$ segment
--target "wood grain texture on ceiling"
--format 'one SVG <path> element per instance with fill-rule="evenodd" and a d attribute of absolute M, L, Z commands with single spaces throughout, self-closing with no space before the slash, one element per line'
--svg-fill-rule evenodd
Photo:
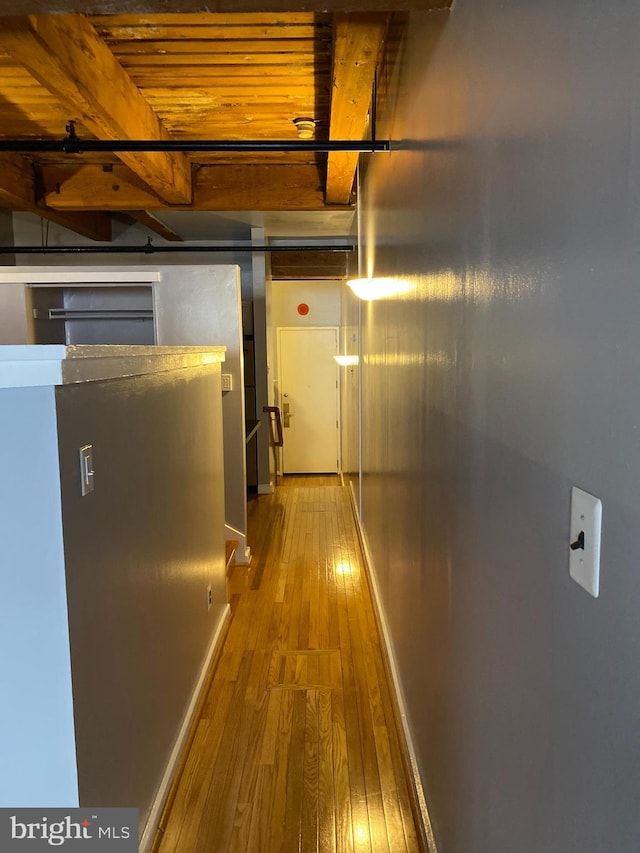
<path fill-rule="evenodd" d="M 176 138 L 249 139 L 296 139 L 293 118 L 310 115 L 320 121 L 326 137 L 330 97 L 332 50 L 332 16 L 308 13 L 286 15 L 161 15 L 141 20 L 131 16 L 99 17 L 90 19 L 100 35 L 171 134 Z"/>
<path fill-rule="evenodd" d="M 453 0 L 299 0 L 295 3 L 290 0 L 209 0 L 206 11 L 214 13 L 275 13 L 320 12 L 328 13 L 384 11 L 428 11 L 448 9 Z M 47 14 L 72 13 L 116 15 L 125 12 L 142 16 L 155 15 L 161 13 L 200 13 L 203 6 L 202 0 L 14 0 L 11 4 L 11 14 Z"/>
<path fill-rule="evenodd" d="M 366 13 L 339 17 L 315 12 L 263 13 L 184 13 L 145 15 L 37 15 L 0 17 L 0 139 L 62 140 L 68 120 L 73 120 L 80 139 L 125 139 L 297 140 L 294 118 L 307 117 L 315 121 L 316 139 L 340 138 L 361 139 L 366 135 L 373 72 L 383 44 L 387 13 Z M 11 152 L 0 155 L 0 201 L 4 206 L 30 209 L 52 219 L 63 210 L 69 223 L 79 211 L 105 212 L 114 211 L 161 211 L 167 208 L 202 210 L 306 210 L 335 209 L 353 204 L 352 188 L 357 156 L 342 164 L 327 196 L 327 154 L 311 152 L 195 153 L 165 152 L 125 152 L 118 155 L 36 153 L 24 157 Z"/>
<path fill-rule="evenodd" d="M 314 119 L 316 139 L 368 139 L 373 77 L 382 57 L 390 15 L 381 3 L 375 11 L 271 11 L 197 12 L 176 1 L 173 13 L 133 14 L 134 5 L 119 5 L 129 14 L 108 14 L 111 4 L 98 2 L 89 7 L 97 14 L 37 14 L 0 16 L 0 140 L 63 140 L 70 119 L 81 139 L 221 140 L 297 140 L 296 117 Z M 175 238 L 156 215 L 165 210 L 223 211 L 332 211 L 352 208 L 357 154 L 277 151 L 236 153 L 142 152 L 68 154 L 32 152 L 24 156 L 11 151 L 0 154 L 0 207 L 31 211 L 95 239 L 110 239 L 110 212 L 126 212 L 170 240 Z M 37 10 L 38 4 L 17 1 L 12 11 Z M 74 2 L 63 3 L 57 11 L 75 11 Z M 441 0 L 431 0 L 429 9 L 442 5 Z"/>

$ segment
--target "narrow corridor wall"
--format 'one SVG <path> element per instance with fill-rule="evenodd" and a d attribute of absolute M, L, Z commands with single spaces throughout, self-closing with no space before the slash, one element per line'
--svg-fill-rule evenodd
<path fill-rule="evenodd" d="M 451 13 L 412 13 L 394 27 L 389 40 L 390 62 L 381 78 L 378 135 L 396 141 L 390 155 L 370 155 L 364 182 L 362 222 L 367 273 L 400 278 L 408 287 L 403 296 L 362 305 L 363 515 L 440 853 L 574 853 L 589 850 L 635 853 L 640 842 L 640 667 L 640 573 L 635 551 L 640 518 L 640 334 L 640 257 L 637 244 L 640 231 L 640 6 L 625 2 L 456 0 Z M 596 601 L 570 579 L 568 571 L 569 501 L 572 484 L 603 499 L 601 593 Z"/>

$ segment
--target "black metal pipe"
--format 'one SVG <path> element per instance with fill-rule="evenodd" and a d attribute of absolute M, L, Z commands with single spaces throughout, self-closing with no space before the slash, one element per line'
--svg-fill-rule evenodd
<path fill-rule="evenodd" d="M 387 140 L 328 140 L 324 141 L 308 140 L 279 141 L 269 140 L 241 140 L 231 141 L 209 140 L 98 140 L 69 138 L 61 140 L 0 140 L 0 151 L 23 152 L 59 152 L 71 154 L 90 152 L 217 152 L 330 152 L 335 151 L 382 152 L 391 150 L 391 142 Z"/>
<path fill-rule="evenodd" d="M 0 255 L 12 254 L 117 254 L 140 253 L 144 254 L 167 253 L 215 253 L 294 252 L 311 251 L 334 252 L 346 252 L 355 251 L 355 246 L 350 244 L 335 245 L 331 244 L 302 245 L 298 246 L 287 245 L 215 246 L 172 245 L 168 246 L 156 246 L 149 243 L 138 246 L 129 245 L 115 246 L 110 244 L 103 247 L 94 245 L 84 246 L 0 246 Z"/>

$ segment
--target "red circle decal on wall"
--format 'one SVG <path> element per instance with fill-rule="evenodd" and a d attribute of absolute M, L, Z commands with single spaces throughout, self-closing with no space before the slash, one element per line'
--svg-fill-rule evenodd
<path fill-rule="evenodd" d="M 301 303 L 297 306 L 297 310 L 299 315 L 304 316 L 308 315 L 310 310 L 309 305 L 305 303 Z"/>

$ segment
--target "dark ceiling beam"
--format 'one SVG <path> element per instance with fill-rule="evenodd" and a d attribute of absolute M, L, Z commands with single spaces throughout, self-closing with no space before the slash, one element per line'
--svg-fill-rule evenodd
<path fill-rule="evenodd" d="M 111 241 L 111 218 L 109 214 L 98 211 L 83 213 L 53 210 L 44 206 L 36 201 L 36 176 L 31 163 L 28 159 L 16 154 L 4 153 L 0 155 L 0 207 L 34 214 L 76 233 L 97 241 Z"/>
<path fill-rule="evenodd" d="M 108 242 L 112 241 L 112 223 L 111 216 L 108 212 L 90 211 L 79 213 L 64 211 L 57 211 L 40 205 L 35 208 L 29 209 L 32 213 L 48 221 L 95 241 Z"/>
<path fill-rule="evenodd" d="M 417 11 L 449 9 L 453 0 L 308 0 L 304 3 L 291 0 L 211 0 L 206 4 L 207 12 L 326 12 Z M 89 15 L 126 14 L 195 13 L 204 11 L 202 0 L 64 0 L 63 0 L 14 0 L 5 11 L 13 14 L 33 14 L 78 13 Z"/>
<path fill-rule="evenodd" d="M 130 210 L 127 215 L 137 222 L 166 240 L 174 242 L 179 242 L 184 241 L 182 237 L 166 225 L 149 211 L 143 210 Z"/>
<path fill-rule="evenodd" d="M 321 280 L 336 279 L 344 279 L 347 274 L 347 253 L 336 253 L 331 255 L 321 252 L 310 250 L 296 254 L 285 252 L 279 252 L 275 246 L 271 252 L 270 260 L 271 266 L 271 276 L 273 280 L 294 280 L 317 279 Z"/>

